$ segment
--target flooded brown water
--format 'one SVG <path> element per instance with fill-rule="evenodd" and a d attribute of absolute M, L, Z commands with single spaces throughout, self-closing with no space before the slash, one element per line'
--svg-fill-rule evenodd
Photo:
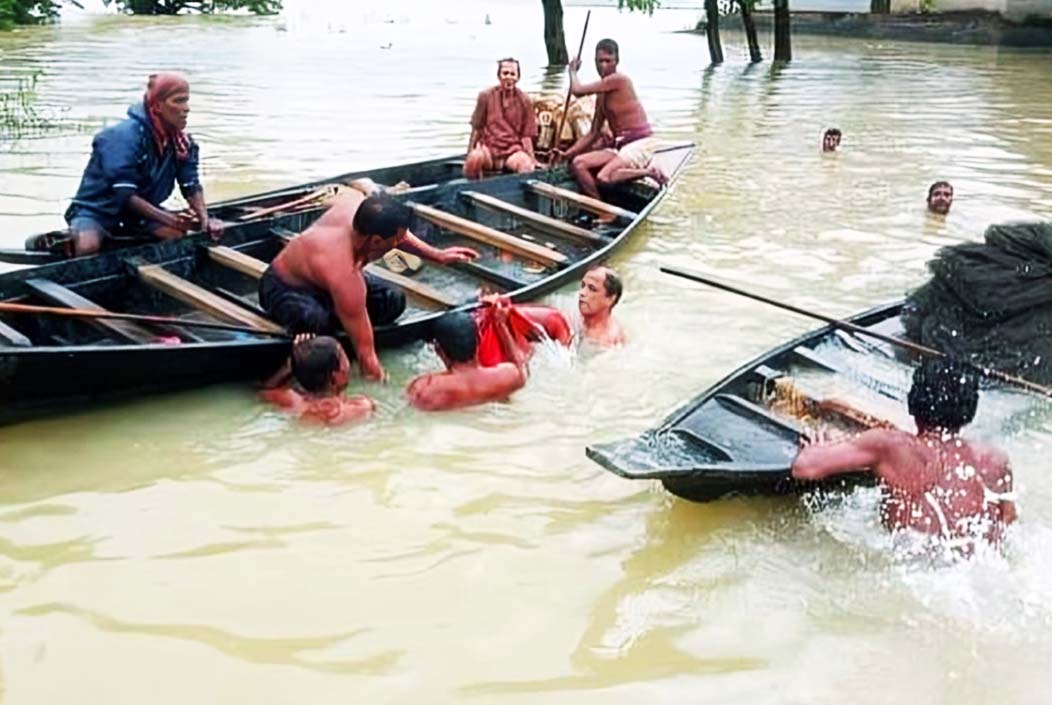
<path fill-rule="evenodd" d="M 740 35 L 726 35 L 728 64 L 709 70 L 703 37 L 669 32 L 694 24 L 695 11 L 663 11 L 652 19 L 594 10 L 588 40 L 614 36 L 653 121 L 671 138 L 696 140 L 697 158 L 635 240 L 612 262 L 625 275 L 627 295 L 618 310 L 632 340 L 625 349 L 567 359 L 542 354 L 527 388 L 508 403 L 441 416 L 407 410 L 400 391 L 407 378 L 438 363 L 422 346 L 385 353 L 392 384 L 365 388 L 382 406 L 377 420 L 339 431 L 302 428 L 257 403 L 248 388 L 216 388 L 0 429 L 0 698 L 5 703 L 374 702 L 641 703 L 1040 703 L 1052 644 L 1052 496 L 1043 459 L 1052 447 L 1046 408 L 1022 412 L 1012 396 L 986 396 L 976 433 L 1006 447 L 1016 467 L 1023 515 L 1008 556 L 935 571 L 895 563 L 883 551 L 872 492 L 861 490 L 813 511 L 796 499 L 739 499 L 703 506 L 671 499 L 659 486 L 622 481 L 586 460 L 585 445 L 638 432 L 751 356 L 813 325 L 808 321 L 661 275 L 658 264 L 689 265 L 803 306 L 843 315 L 895 298 L 924 280 L 924 262 L 939 245 L 976 238 L 994 221 L 1052 217 L 1052 58 L 1046 53 L 795 37 L 793 65 L 746 67 Z M 192 131 L 202 146 L 204 181 L 212 200 L 348 171 L 462 151 L 474 95 L 493 80 L 494 60 L 510 53 L 522 60 L 526 90 L 562 85 L 544 73 L 540 2 L 395 2 L 372 5 L 301 0 L 277 18 L 72 18 L 63 25 L 0 34 L 0 81 L 38 74 L 36 110 L 62 128 L 3 141 L 0 151 L 0 246 L 16 246 L 27 233 L 57 225 L 86 162 L 92 131 L 121 116 L 152 70 L 176 66 L 190 73 L 193 89 Z M 956 185 L 956 202 L 946 221 L 925 215 L 924 191 L 938 177 Z M 842 154 L 824 158 L 818 151 L 821 131 L 834 123 L 846 132 Z M 567 8 L 568 35 L 580 32 L 584 8 Z M 572 308 L 569 288 L 550 301 Z"/>

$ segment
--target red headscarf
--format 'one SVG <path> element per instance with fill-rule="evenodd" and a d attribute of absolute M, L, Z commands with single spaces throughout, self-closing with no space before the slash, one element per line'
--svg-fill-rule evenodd
<path fill-rule="evenodd" d="M 159 153 L 163 154 L 169 142 L 173 144 L 177 160 L 186 160 L 190 150 L 190 140 L 183 131 L 172 127 L 163 120 L 160 110 L 161 103 L 173 94 L 180 92 L 189 92 L 189 83 L 183 75 L 173 72 L 164 72 L 150 75 L 144 99 L 145 109 L 153 129 L 153 134 Z"/>

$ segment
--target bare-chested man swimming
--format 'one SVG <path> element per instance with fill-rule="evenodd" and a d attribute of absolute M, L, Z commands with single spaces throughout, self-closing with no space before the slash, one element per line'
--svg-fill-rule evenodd
<path fill-rule="evenodd" d="M 637 96 L 631 80 L 624 74 L 617 72 L 619 52 L 617 43 L 611 39 L 603 39 L 596 44 L 595 61 L 600 80 L 592 83 L 582 84 L 576 75 L 581 65 L 580 59 L 572 59 L 569 65 L 570 89 L 574 96 L 597 95 L 595 113 L 590 131 L 563 154 L 555 153 L 555 159 L 564 158 L 570 162 L 570 168 L 582 192 L 597 199 L 599 195 L 597 183 L 607 185 L 625 182 L 649 176 L 662 185 L 668 178 L 655 166 L 650 163 L 658 142 L 654 137 L 646 113 Z M 604 125 L 608 125 L 614 141 L 608 144 L 603 135 Z"/>
<path fill-rule="evenodd" d="M 261 304 L 272 318 L 291 332 L 325 333 L 343 328 L 350 338 L 363 375 L 376 381 L 385 377 L 374 347 L 373 326 L 391 323 L 401 315 L 406 305 L 405 294 L 363 271 L 365 265 L 397 246 L 443 264 L 474 259 L 478 253 L 468 248 L 456 247 L 437 250 L 409 233 L 412 222 L 412 210 L 389 195 L 366 196 L 353 190 L 343 196 L 309 228 L 290 242 L 272 262 L 260 281 L 259 294 Z"/>
<path fill-rule="evenodd" d="M 330 425 L 338 425 L 367 418 L 375 409 L 375 403 L 365 395 L 344 396 L 350 377 L 350 363 L 340 343 L 332 336 L 315 337 L 302 333 L 295 340 L 289 362 L 268 384 L 261 394 L 263 399 L 305 420 Z"/>
<path fill-rule="evenodd" d="M 582 336 L 584 340 L 605 347 L 622 346 L 626 340 L 624 330 L 612 314 L 612 310 L 621 299 L 623 287 L 620 277 L 610 267 L 600 266 L 593 268 L 586 273 L 581 282 L 578 297 L 578 309 L 581 315 L 583 326 Z"/>
<path fill-rule="evenodd" d="M 528 375 L 526 364 L 527 353 L 514 340 L 506 320 L 511 307 L 506 301 L 496 300 L 494 304 L 494 317 L 498 334 L 510 360 L 490 366 L 482 366 L 478 359 L 478 329 L 475 319 L 469 314 L 461 312 L 450 313 L 442 317 L 434 324 L 433 337 L 436 352 L 446 365 L 446 371 L 420 375 L 410 382 L 406 390 L 407 398 L 412 405 L 426 411 L 450 410 L 505 399 L 525 385 Z"/>
<path fill-rule="evenodd" d="M 907 406 L 917 425 L 917 435 L 898 430 L 882 429 L 868 430 L 850 441 L 829 445 L 813 445 L 801 450 L 793 465 L 792 474 L 796 479 L 817 480 L 868 467 L 879 479 L 883 492 L 881 518 L 886 528 L 894 533 L 909 529 L 937 539 L 941 547 L 959 556 L 971 555 L 978 540 L 1000 545 L 1005 526 L 1016 519 L 1011 473 L 1007 457 L 1001 451 L 962 439 L 959 430 L 974 418 L 978 400 L 978 380 L 962 364 L 944 358 L 927 360 L 915 370 Z"/>

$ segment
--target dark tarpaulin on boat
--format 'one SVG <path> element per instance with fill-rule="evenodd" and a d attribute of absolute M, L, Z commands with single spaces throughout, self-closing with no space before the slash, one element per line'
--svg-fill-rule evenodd
<path fill-rule="evenodd" d="M 990 226 L 984 234 L 985 243 L 968 243 L 943 247 L 928 264 L 932 279 L 908 297 L 901 316 L 907 335 L 914 340 L 943 351 L 1042 384 L 1052 383 L 1052 223 L 1021 223 Z"/>

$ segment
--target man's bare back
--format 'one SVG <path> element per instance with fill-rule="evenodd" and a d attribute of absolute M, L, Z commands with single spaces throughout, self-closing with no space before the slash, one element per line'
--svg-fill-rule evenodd
<path fill-rule="evenodd" d="M 949 359 L 927 359 L 915 370 L 908 398 L 908 408 L 919 429 L 917 434 L 882 428 L 869 430 L 843 443 L 811 445 L 802 449 L 793 464 L 792 477 L 802 480 L 817 480 L 869 468 L 880 480 L 882 491 L 881 520 L 889 531 L 913 530 L 931 536 L 960 555 L 969 556 L 978 540 L 1000 545 L 1006 525 L 1016 520 L 1012 476 L 1007 457 L 1000 450 L 962 439 L 958 431 L 973 419 L 978 401 L 977 381 L 967 368 Z"/>
<path fill-rule="evenodd" d="M 365 395 L 341 396 L 334 396 L 318 398 L 305 395 L 293 389 L 286 387 L 284 388 L 263 390 L 260 394 L 262 399 L 305 421 L 332 426 L 367 419 L 375 409 L 375 403 Z"/>
<path fill-rule="evenodd" d="M 505 362 L 491 367 L 480 367 L 472 363 L 456 364 L 444 371 L 420 376 L 413 380 L 407 388 L 407 398 L 413 406 L 426 411 L 451 410 L 496 401 L 503 401 L 525 384 L 525 372 L 513 363 Z"/>

